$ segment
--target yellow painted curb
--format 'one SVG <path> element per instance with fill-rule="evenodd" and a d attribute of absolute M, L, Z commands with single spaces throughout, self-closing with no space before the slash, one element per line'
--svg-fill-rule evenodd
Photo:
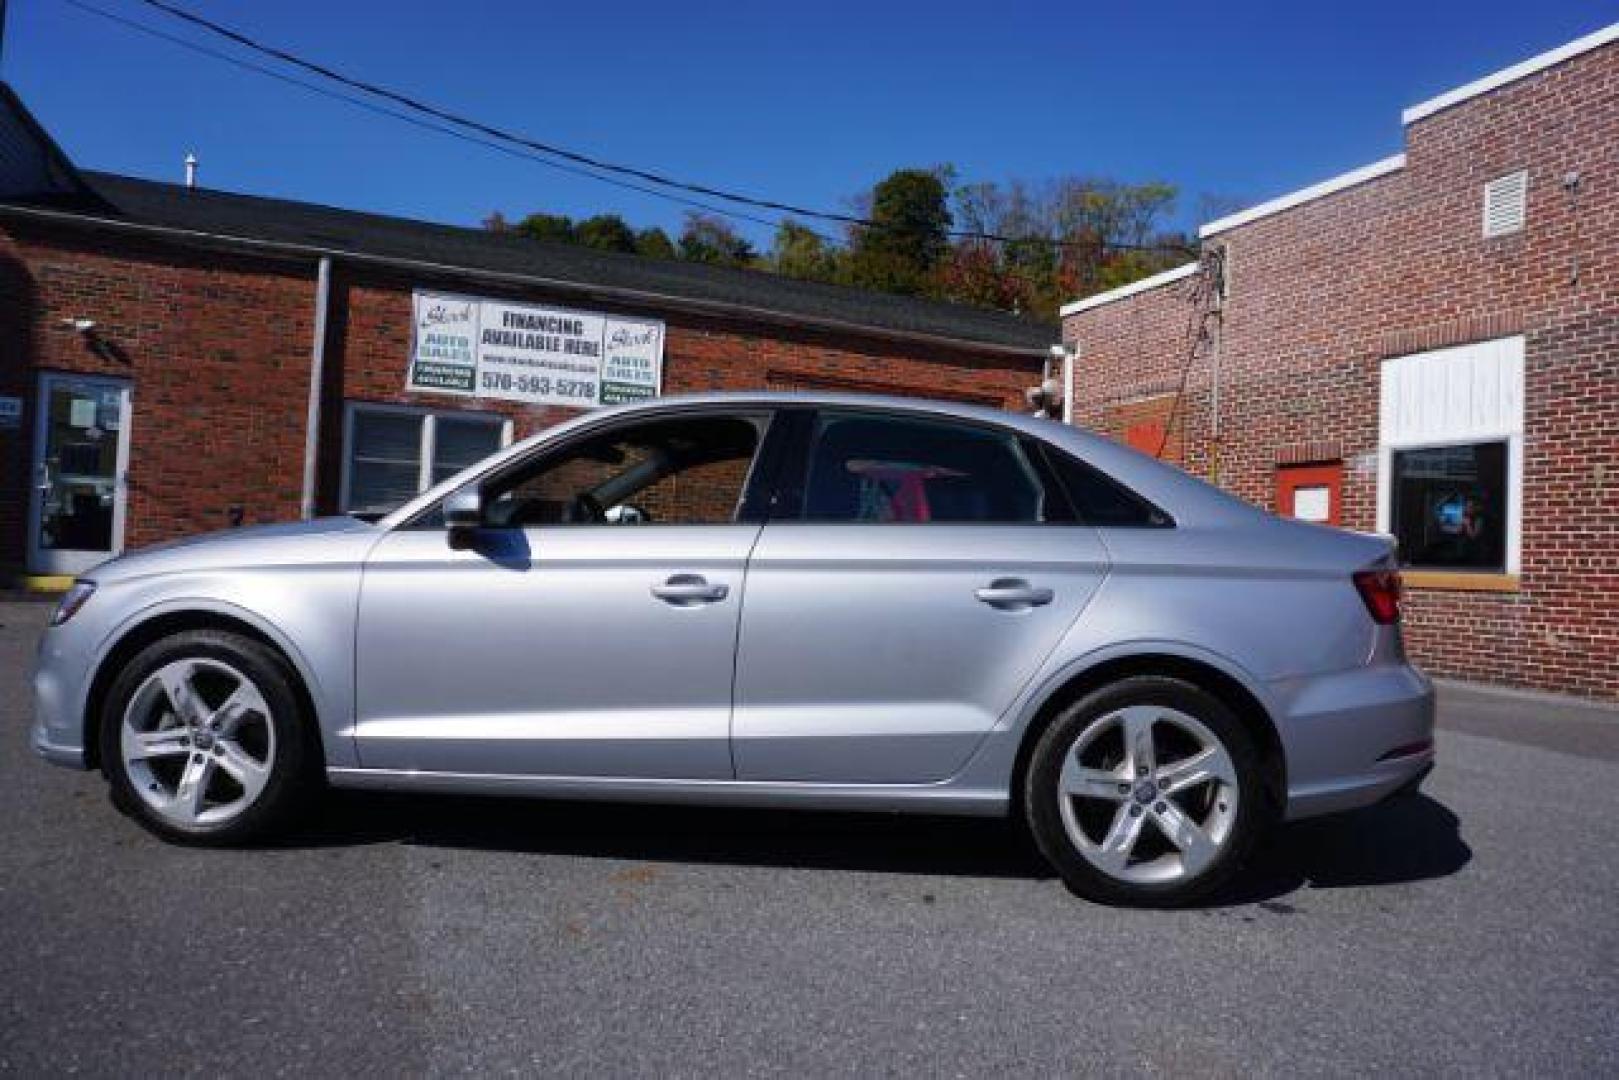
<path fill-rule="evenodd" d="M 21 579 L 21 586 L 24 591 L 33 592 L 64 592 L 72 586 L 75 577 L 70 575 L 24 575 Z"/>

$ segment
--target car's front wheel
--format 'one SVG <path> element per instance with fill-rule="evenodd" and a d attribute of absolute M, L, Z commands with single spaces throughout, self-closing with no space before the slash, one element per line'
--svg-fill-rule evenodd
<path fill-rule="evenodd" d="M 1201 688 L 1178 679 L 1140 675 L 1091 692 L 1056 718 L 1042 733 L 1031 756 L 1023 794 L 1024 811 L 1036 844 L 1074 892 L 1105 903 L 1167 906 L 1189 902 L 1217 888 L 1239 868 L 1268 817 L 1260 757 L 1246 728 L 1224 704 Z"/>
<path fill-rule="evenodd" d="M 255 640 L 230 632 L 208 629 L 183 632 L 153 643 L 138 654 L 116 678 L 107 695 L 101 719 L 101 759 L 117 805 L 157 833 L 173 840 L 230 845 L 256 838 L 287 822 L 311 787 L 307 739 L 292 671 L 279 655 Z"/>

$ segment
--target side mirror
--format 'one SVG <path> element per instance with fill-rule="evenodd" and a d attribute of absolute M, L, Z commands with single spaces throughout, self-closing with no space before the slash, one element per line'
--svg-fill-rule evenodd
<path fill-rule="evenodd" d="M 446 497 L 442 505 L 443 520 L 452 535 L 478 529 L 483 525 L 483 515 L 481 495 L 477 487 L 473 485 L 459 489 Z"/>

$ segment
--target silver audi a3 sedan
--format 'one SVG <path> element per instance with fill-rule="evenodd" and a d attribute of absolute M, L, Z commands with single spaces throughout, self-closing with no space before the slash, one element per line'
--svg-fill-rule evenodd
<path fill-rule="evenodd" d="M 860 396 L 744 394 L 665 399 L 584 415 L 483 461 L 374 522 L 348 518 L 237 530 L 143 550 L 100 566 L 66 595 L 39 650 L 33 746 L 52 763 L 104 771 L 118 806 L 170 840 L 234 844 L 278 829 L 320 786 L 1015 816 L 1074 892 L 1106 902 L 1170 905 L 1203 895 L 1229 877 L 1270 823 L 1368 805 L 1415 786 L 1432 766 L 1432 689 L 1401 649 L 1397 578 L 1388 539 L 1281 520 L 1170 467 L 1095 435 L 1056 423 L 957 405 Z"/>

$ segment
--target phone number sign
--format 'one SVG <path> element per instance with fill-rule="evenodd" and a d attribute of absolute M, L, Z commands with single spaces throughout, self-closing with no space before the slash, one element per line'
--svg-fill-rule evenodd
<path fill-rule="evenodd" d="M 518 401 L 532 404 L 595 407 L 659 395 L 665 330 L 663 322 L 430 292 L 413 293 L 414 329 L 406 390 L 453 394 Z"/>

